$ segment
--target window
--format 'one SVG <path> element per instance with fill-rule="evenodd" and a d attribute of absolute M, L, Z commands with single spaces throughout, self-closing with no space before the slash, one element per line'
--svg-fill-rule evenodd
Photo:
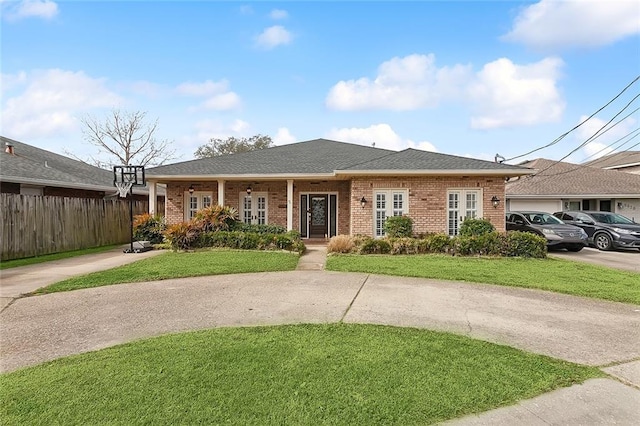
<path fill-rule="evenodd" d="M 242 201 L 242 219 L 245 224 L 267 224 L 267 193 L 252 193 L 250 196 L 245 193 L 241 193 L 240 198 Z"/>
<path fill-rule="evenodd" d="M 481 190 L 448 190 L 447 211 L 447 220 L 448 235 L 453 236 L 458 235 L 460 226 L 463 220 L 467 218 L 476 218 L 482 216 L 482 207 L 479 201 L 483 198 Z"/>
<path fill-rule="evenodd" d="M 375 204 L 374 213 L 374 237 L 381 237 L 385 235 L 384 230 L 384 224 L 388 216 L 400 216 L 408 214 L 408 190 L 379 190 L 374 193 Z"/>
<path fill-rule="evenodd" d="M 211 206 L 212 202 L 212 193 L 206 192 L 195 192 L 192 194 L 185 192 L 185 220 L 189 220 L 193 218 L 198 210 Z"/>

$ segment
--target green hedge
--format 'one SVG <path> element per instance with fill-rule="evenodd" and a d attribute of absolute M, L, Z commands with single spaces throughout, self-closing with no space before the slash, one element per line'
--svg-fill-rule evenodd
<path fill-rule="evenodd" d="M 248 224 L 241 222 L 237 222 L 232 228 L 231 230 L 235 231 L 255 233 L 260 234 L 283 234 L 287 232 L 285 227 L 279 225 L 263 224 Z"/>
<path fill-rule="evenodd" d="M 357 236 L 351 237 L 353 244 L 352 252 L 363 254 L 389 254 L 400 255 L 442 253 L 460 256 L 495 256 L 545 258 L 547 253 L 546 240 L 542 237 L 529 233 L 516 231 L 504 233 L 492 232 L 474 235 L 450 237 L 445 234 L 427 234 L 419 238 L 412 238 L 408 237 L 375 239 L 364 236 Z"/>
<path fill-rule="evenodd" d="M 201 234 L 194 246 L 198 248 L 213 247 L 222 247 L 236 249 L 261 250 L 285 250 L 303 253 L 306 248 L 296 233 L 264 233 L 233 231 L 215 231 Z"/>
<path fill-rule="evenodd" d="M 392 238 L 397 237 L 411 237 L 413 234 L 413 228 L 412 230 L 413 223 L 411 218 L 406 216 L 392 216 L 385 219 L 384 227 L 385 235 Z"/>

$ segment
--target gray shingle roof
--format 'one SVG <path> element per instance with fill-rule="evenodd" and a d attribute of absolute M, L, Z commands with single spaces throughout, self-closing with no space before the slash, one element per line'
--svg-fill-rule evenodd
<path fill-rule="evenodd" d="M 636 175 L 613 170 L 605 170 L 600 168 L 561 162 L 544 159 L 537 159 L 523 164 L 523 166 L 539 170 L 537 174 L 521 178 L 515 181 L 508 182 L 506 186 L 506 195 L 513 196 L 552 195 L 550 196 L 579 195 L 588 196 L 596 194 L 600 195 L 615 194 L 620 195 L 625 194 L 636 197 L 640 196 L 640 175 Z"/>
<path fill-rule="evenodd" d="M 147 177 L 168 176 L 247 175 L 332 174 L 337 170 L 347 171 L 370 170 L 484 170 L 511 171 L 522 170 L 522 167 L 513 166 L 475 159 L 409 149 L 399 152 L 342 142 L 323 139 L 317 139 L 260 150 L 189 161 L 155 167 L 146 171 Z"/>
<path fill-rule="evenodd" d="M 72 187 L 82 186 L 113 187 L 113 172 L 103 169 L 17 141 L 4 137 L 0 137 L 2 151 L 0 157 L 0 180 L 21 182 L 28 181 L 46 182 L 50 186 L 68 187 L 71 183 Z M 5 152 L 5 145 L 8 141 L 14 146 L 14 156 Z"/>
<path fill-rule="evenodd" d="M 197 175 L 286 174 L 301 173 L 318 174 L 331 173 L 338 168 L 343 168 L 355 163 L 374 159 L 394 152 L 388 150 L 322 139 L 317 139 L 248 152 L 232 154 L 165 165 L 146 170 L 147 177 L 156 176 L 179 175 Z"/>
<path fill-rule="evenodd" d="M 617 166 L 631 164 L 640 164 L 640 151 L 625 151 L 612 154 L 584 163 L 584 165 L 589 166 L 603 168 L 615 167 Z"/>
<path fill-rule="evenodd" d="M 398 171 L 409 170 L 415 171 L 434 170 L 444 171 L 449 170 L 465 170 L 510 171 L 522 170 L 522 167 L 471 158 L 413 149 L 409 148 L 399 152 L 394 152 L 390 154 L 370 161 L 357 163 L 343 170 L 359 171 L 392 170 Z"/>

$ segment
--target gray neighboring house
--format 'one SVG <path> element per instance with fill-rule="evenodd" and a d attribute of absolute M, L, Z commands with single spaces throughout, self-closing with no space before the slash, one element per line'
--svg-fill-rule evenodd
<path fill-rule="evenodd" d="M 325 238 L 340 234 L 360 234 L 378 237 L 384 235 L 384 222 L 389 216 L 404 215 L 413 218 L 414 232 L 445 232 L 451 235 L 457 234 L 461 221 L 466 217 L 484 217 L 492 221 L 497 229 L 505 229 L 504 204 L 505 178 L 530 174 L 530 170 L 522 167 L 407 148 L 401 152 L 323 139 L 317 139 L 254 151 L 164 165 L 147 170 L 147 179 L 152 194 L 154 185 L 165 184 L 167 189 L 165 217 L 169 225 L 190 220 L 198 209 L 217 203 L 236 208 L 244 223 L 275 224 L 299 231 L 304 238 Z M 150 211 L 157 209 L 150 201 Z"/>
<path fill-rule="evenodd" d="M 511 179 L 506 185 L 507 211 L 527 210 L 543 211 L 551 213 L 566 210 L 592 210 L 616 212 L 640 222 L 640 175 L 599 168 L 544 159 L 537 159 L 532 161 L 524 162 L 519 165 L 537 170 L 534 174 L 516 179 Z"/>
<path fill-rule="evenodd" d="M 624 152 L 613 153 L 582 164 L 586 166 L 596 167 L 608 170 L 615 170 L 635 174 L 640 174 L 640 151 L 622 151 Z"/>
<path fill-rule="evenodd" d="M 27 195 L 73 197 L 78 198 L 96 198 L 100 199 L 117 197 L 117 191 L 113 183 L 113 171 L 103 169 L 42 149 L 8 138 L 0 136 L 3 150 L 0 154 L 0 193 L 6 193 Z M 143 201 L 147 201 L 149 191 L 145 188 L 134 189 L 134 198 Z"/>

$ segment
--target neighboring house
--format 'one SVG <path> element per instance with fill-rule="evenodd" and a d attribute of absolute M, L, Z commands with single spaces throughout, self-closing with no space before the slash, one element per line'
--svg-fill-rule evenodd
<path fill-rule="evenodd" d="M 520 164 L 520 166 L 535 169 L 537 173 L 514 180 L 510 180 L 506 186 L 507 210 L 511 211 L 526 210 L 544 211 L 552 213 L 565 210 L 590 210 L 609 211 L 619 213 L 640 222 L 640 175 L 610 170 L 543 159 L 538 159 Z"/>
<path fill-rule="evenodd" d="M 227 205 L 238 209 L 241 220 L 247 223 L 278 224 L 290 230 L 298 230 L 304 238 L 324 238 L 340 234 L 383 236 L 386 216 L 405 215 L 413 219 L 415 233 L 442 232 L 455 236 L 464 217 L 486 217 L 500 230 L 505 230 L 504 203 L 505 178 L 530 174 L 527 168 L 474 159 L 409 149 L 400 152 L 322 139 L 318 139 L 255 151 L 177 163 L 148 169 L 146 175 L 152 191 L 155 184 L 165 184 L 167 191 L 165 216 L 168 223 L 173 224 L 189 220 L 198 209 L 214 204 Z M 150 204 L 150 210 L 155 211 L 156 207 Z"/>
<path fill-rule="evenodd" d="M 640 151 L 624 151 L 601 157 L 597 159 L 582 164 L 586 166 L 596 167 L 608 170 L 615 170 L 635 174 L 640 174 Z"/>
<path fill-rule="evenodd" d="M 113 171 L 103 169 L 14 140 L 4 137 L 0 137 L 4 149 L 0 156 L 0 192 L 26 195 L 55 196 L 82 198 L 112 198 L 117 196 L 117 191 L 113 183 Z M 134 188 L 134 197 L 140 200 L 147 201 L 149 192 L 147 188 Z"/>

